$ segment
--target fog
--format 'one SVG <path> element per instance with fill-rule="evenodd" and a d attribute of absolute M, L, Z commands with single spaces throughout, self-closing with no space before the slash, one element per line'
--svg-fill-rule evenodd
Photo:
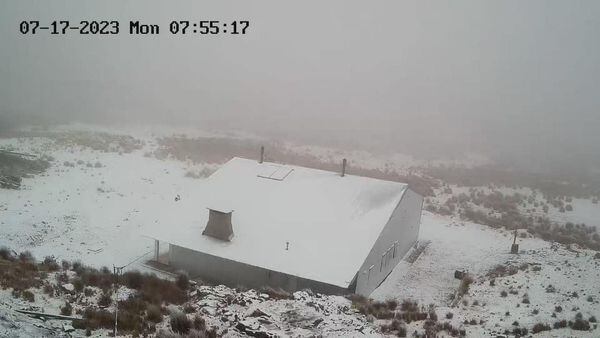
<path fill-rule="evenodd" d="M 532 171 L 546 169 L 567 170 L 600 167 L 600 92 L 600 2 L 592 1 L 459 1 L 447 2 L 281 1 L 159 2 L 137 1 L 70 2 L 24 1 L 3 2 L 0 8 L 0 115 L 5 126 L 12 121 L 45 123 L 162 124 L 194 126 L 207 129 L 238 130 L 294 141 L 391 152 L 401 152 L 428 158 L 460 156 L 473 152 Z M 120 20 L 121 32 L 115 36 L 20 34 L 19 23 L 23 20 L 69 20 L 76 22 L 83 20 Z M 174 20 L 250 20 L 247 35 L 172 35 L 168 30 L 169 21 Z M 161 24 L 160 36 L 133 36 L 128 33 L 129 19 Z"/>

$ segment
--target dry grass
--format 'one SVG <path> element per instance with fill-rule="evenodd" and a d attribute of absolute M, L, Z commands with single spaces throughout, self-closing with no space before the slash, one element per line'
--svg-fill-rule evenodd
<path fill-rule="evenodd" d="M 185 303 L 188 298 L 189 281 L 186 276 L 181 276 L 175 281 L 165 280 L 151 274 L 134 271 L 126 273 L 116 278 L 108 268 L 97 269 L 86 266 L 79 262 L 70 263 L 63 261 L 60 266 L 53 257 L 47 257 L 40 263 L 28 252 L 15 253 L 7 248 L 0 248 L 0 287 L 5 288 L 12 288 L 12 295 L 31 302 L 35 302 L 35 295 L 28 289 L 42 289 L 45 294 L 53 296 L 62 291 L 47 280 L 48 272 L 55 272 L 56 281 L 60 284 L 71 282 L 76 289 L 61 309 L 61 314 L 68 315 L 73 313 L 73 306 L 70 302 L 81 298 L 83 292 L 87 298 L 96 292 L 90 287 L 96 287 L 103 290 L 96 305 L 87 307 L 82 311 L 83 319 L 74 321 L 73 326 L 90 332 L 101 328 L 110 329 L 114 324 L 114 313 L 96 306 L 107 307 L 114 303 L 111 297 L 114 284 L 124 285 L 138 292 L 127 300 L 119 301 L 119 332 L 129 333 L 134 336 L 147 335 L 155 331 L 155 324 L 163 320 L 163 305 L 173 304 L 178 305 Z M 196 318 L 193 324 L 199 333 L 211 336 L 215 331 L 207 331 L 202 318 Z M 292 295 L 276 290 L 266 290 L 272 298 L 289 299 Z M 71 276 L 69 269 L 74 272 L 76 276 Z"/>

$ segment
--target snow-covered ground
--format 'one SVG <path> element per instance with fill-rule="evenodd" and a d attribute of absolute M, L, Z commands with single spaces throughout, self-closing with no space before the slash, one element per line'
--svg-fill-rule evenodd
<path fill-rule="evenodd" d="M 128 265 L 127 269 L 147 269 L 142 263 L 151 255 L 152 241 L 142 236 L 144 228 L 161 218 L 163 208 L 179 194 L 183 199 L 189 191 L 201 191 L 204 179 L 186 177 L 187 172 L 214 168 L 213 164 L 197 164 L 167 159 L 160 160 L 146 155 L 154 149 L 156 136 L 168 135 L 167 131 L 137 130 L 134 136 L 145 141 L 144 147 L 131 153 L 101 152 L 82 147 L 65 146 L 47 138 L 1 139 L 0 146 L 30 153 L 52 155 L 55 159 L 46 174 L 24 179 L 20 190 L 0 190 L 0 244 L 19 251 L 30 250 L 36 258 L 52 255 L 59 259 L 78 260 L 95 267 Z M 509 254 L 512 233 L 425 212 L 422 217 L 420 241 L 428 246 L 413 263 L 402 261 L 371 297 L 375 299 L 413 299 L 424 305 L 433 304 L 441 321 L 451 311 L 453 325 L 464 328 L 469 336 L 478 337 L 492 336 L 514 328 L 513 321 L 529 329 L 538 322 L 551 324 L 560 319 L 573 320 L 580 311 L 585 319 L 600 315 L 600 259 L 594 259 L 594 252 L 583 249 L 570 249 L 534 238 L 519 238 L 520 254 Z M 291 301 L 286 303 L 260 302 L 257 308 L 284 322 L 283 311 L 298 307 L 307 318 L 325 318 L 325 327 L 293 328 L 295 335 L 323 334 L 328 336 L 374 334 L 375 325 L 368 323 L 363 315 L 337 312 L 340 308 L 351 306 L 349 301 L 341 297 L 326 297 L 321 307 L 331 306 L 330 311 L 315 310 L 309 317 L 306 308 Z M 18 328 L 8 332 L 21 332 L 26 336 L 38 336 L 41 329 L 34 327 L 37 320 L 14 314 L 9 308 L 20 306 L 5 292 L 0 293 L 0 318 L 8 319 L 0 322 L 0 328 L 15 324 Z M 576 200 L 574 211 L 557 217 L 576 213 L 578 219 L 590 224 L 600 216 L 599 207 L 586 200 Z M 466 296 L 454 303 L 450 299 L 461 283 L 454 276 L 454 270 L 467 270 L 475 279 Z M 498 265 L 520 266 L 528 262 L 528 267 L 511 276 L 496 277 L 492 287 L 487 273 Z M 378 167 L 390 167 L 407 160 L 402 154 L 390 162 L 357 152 L 354 159 Z M 540 337 L 555 336 L 598 337 L 600 330 L 585 332 L 561 329 L 539 333 Z M 298 151 L 315 151 L 325 158 L 350 157 L 348 153 L 289 145 Z M 336 331 L 344 322 L 353 327 L 350 331 Z M 408 326 L 409 334 L 423 324 L 413 323 Z M 366 329 L 355 332 L 355 326 L 362 321 Z M 553 318 L 554 308 L 559 305 L 564 309 Z M 462 324 L 475 318 L 477 325 Z M 505 297 L 500 296 L 502 291 L 514 291 Z M 555 292 L 545 292 L 550 283 Z M 530 303 L 521 303 L 526 293 Z M 214 288 L 213 293 L 226 292 Z M 246 310 L 231 308 L 231 312 Z"/>
<path fill-rule="evenodd" d="M 585 319 L 600 315 L 600 259 L 594 259 L 595 251 L 582 249 L 572 250 L 535 238 L 517 238 L 520 251 L 518 255 L 509 254 L 513 238 L 510 232 L 497 230 L 477 224 L 461 222 L 424 211 L 421 226 L 420 241 L 428 242 L 427 247 L 414 263 L 401 262 L 387 279 L 371 296 L 376 299 L 413 299 L 422 304 L 436 304 L 438 316 L 442 319 L 449 312 L 453 313 L 452 324 L 459 325 L 466 320 L 484 320 L 483 325 L 465 326 L 468 336 L 491 336 L 514 328 L 513 322 L 517 321 L 521 327 L 530 328 L 539 322 L 551 325 L 560 319 L 573 320 L 579 311 Z M 454 308 L 450 298 L 459 286 L 460 280 L 454 278 L 454 270 L 464 270 L 475 276 L 475 281 L 464 299 L 468 302 L 465 306 L 461 300 Z M 491 277 L 485 275 L 495 267 L 507 263 L 517 267 L 525 263 L 530 264 L 528 268 L 510 276 L 495 278 L 495 286 L 490 285 Z M 562 337 L 567 336 L 597 337 L 600 332 L 584 333 L 562 329 L 545 332 L 542 336 Z M 564 310 L 555 318 L 551 317 L 555 307 L 560 305 Z M 531 304 L 522 304 L 522 298 L 526 293 Z M 545 292 L 549 285 L 554 286 L 555 292 Z M 501 298 L 501 291 L 506 291 L 509 295 Z M 518 294 L 508 293 L 513 288 Z M 577 298 L 570 295 L 577 291 Z M 538 308 L 539 314 L 532 314 Z M 593 301 L 586 300 L 591 296 Z"/>

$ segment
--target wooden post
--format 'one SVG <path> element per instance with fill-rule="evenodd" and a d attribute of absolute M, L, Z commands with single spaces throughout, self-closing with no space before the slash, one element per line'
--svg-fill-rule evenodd
<path fill-rule="evenodd" d="M 155 246 L 154 255 L 154 259 L 157 263 L 159 260 L 159 240 L 156 240 L 155 238 Z"/>
<path fill-rule="evenodd" d="M 260 159 L 259 163 L 263 163 L 264 161 L 264 146 L 261 146 Z"/>

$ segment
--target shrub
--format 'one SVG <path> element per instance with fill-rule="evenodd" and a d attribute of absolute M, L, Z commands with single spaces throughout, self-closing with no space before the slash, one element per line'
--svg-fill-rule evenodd
<path fill-rule="evenodd" d="M 119 301 L 119 309 L 125 311 L 132 313 L 130 314 L 140 315 L 146 312 L 147 307 L 147 303 L 140 298 L 139 295 L 130 295 L 127 300 Z"/>
<path fill-rule="evenodd" d="M 29 302 L 35 302 L 35 298 L 34 294 L 30 291 L 28 290 L 24 290 L 23 292 L 22 290 L 21 296 L 23 299 Z"/>
<path fill-rule="evenodd" d="M 598 322 L 597 321 L 596 317 L 595 316 L 591 316 L 588 321 L 594 323 Z"/>
<path fill-rule="evenodd" d="M 144 330 L 143 325 L 143 318 L 139 313 L 127 311 L 119 311 L 118 322 L 118 326 L 121 331 L 138 333 Z"/>
<path fill-rule="evenodd" d="M 507 292 L 503 290 L 502 292 L 501 290 L 501 294 L 500 292 L 501 297 L 507 297 L 508 293 Z"/>
<path fill-rule="evenodd" d="M 102 309 L 96 309 L 92 307 L 89 307 L 84 310 L 83 320 L 74 320 L 72 323 L 73 327 L 77 329 L 84 329 L 95 330 L 101 328 L 110 329 L 114 327 L 114 314 Z"/>
<path fill-rule="evenodd" d="M 203 331 L 206 329 L 206 323 L 203 317 L 198 314 L 194 315 L 193 324 L 194 329 L 198 330 Z"/>
<path fill-rule="evenodd" d="M 64 306 L 60 308 L 61 312 L 60 310 L 61 315 L 70 316 L 72 315 L 72 311 L 73 311 L 72 305 L 68 302 L 66 302 Z"/>
<path fill-rule="evenodd" d="M 387 307 L 388 309 L 393 311 L 394 310 L 397 308 L 398 304 L 399 303 L 395 300 L 393 299 L 389 299 L 386 301 Z"/>
<path fill-rule="evenodd" d="M 555 307 L 554 311 L 558 313 L 562 312 L 563 308 L 560 306 L 555 306 Z"/>
<path fill-rule="evenodd" d="M 397 336 L 400 337 L 407 337 L 407 330 L 405 326 L 400 326 L 402 327 L 398 328 L 397 332 Z"/>
<path fill-rule="evenodd" d="M 453 314 L 452 312 L 448 312 L 445 317 L 448 319 L 452 319 L 453 318 Z"/>
<path fill-rule="evenodd" d="M 567 326 L 567 321 L 565 320 L 560 320 L 562 321 L 558 321 L 553 324 L 553 328 L 555 329 L 566 328 Z"/>
<path fill-rule="evenodd" d="M 82 263 L 80 261 L 76 261 L 72 263 L 72 270 L 76 272 L 78 274 L 83 271 L 84 267 Z"/>
<path fill-rule="evenodd" d="M 59 273 L 56 277 L 56 278 L 59 283 L 68 283 L 69 279 L 67 274 L 64 271 L 63 273 Z"/>
<path fill-rule="evenodd" d="M 179 274 L 176 280 L 176 284 L 179 288 L 183 290 L 187 290 L 189 287 L 189 279 L 187 275 L 185 274 Z"/>
<path fill-rule="evenodd" d="M 18 259 L 22 262 L 26 262 L 31 263 L 35 262 L 35 258 L 33 256 L 30 251 L 24 251 L 19 254 Z"/>
<path fill-rule="evenodd" d="M 178 312 L 171 315 L 170 320 L 171 329 L 176 333 L 183 334 L 187 334 L 190 330 L 192 326 L 192 323 L 190 319 L 183 313 Z"/>
<path fill-rule="evenodd" d="M 44 285 L 42 291 L 46 294 L 50 296 L 50 297 L 54 296 L 54 288 L 51 283 L 47 283 L 45 284 Z"/>
<path fill-rule="evenodd" d="M 160 307 L 156 305 L 149 305 L 147 308 L 146 312 L 146 316 L 148 320 L 154 323 L 157 323 L 162 322 L 163 316 Z"/>
<path fill-rule="evenodd" d="M 533 334 L 541 332 L 546 331 L 550 331 L 551 329 L 551 327 L 549 325 L 541 323 L 538 323 L 534 325 L 531 331 L 532 331 Z"/>
<path fill-rule="evenodd" d="M 472 277 L 469 275 L 465 275 L 462 279 L 459 287 L 458 294 L 460 296 L 462 296 L 468 293 L 468 290 L 471 284 L 474 282 L 473 277 Z"/>
<path fill-rule="evenodd" d="M 590 329 L 590 325 L 588 321 L 578 318 L 573 322 L 572 329 L 575 330 L 583 331 L 587 331 Z"/>
<path fill-rule="evenodd" d="M 71 266 L 71 263 L 70 262 L 66 260 L 62 260 L 61 265 L 63 270 L 70 270 Z"/>
<path fill-rule="evenodd" d="M 55 258 L 51 256 L 46 256 L 41 264 L 43 268 L 48 271 L 55 271 L 59 270 L 60 267 L 56 261 L 56 259 Z"/>
<path fill-rule="evenodd" d="M 73 280 L 72 283 L 76 292 L 81 293 L 83 290 L 85 286 L 83 282 L 80 278 L 77 278 Z"/>
<path fill-rule="evenodd" d="M 184 312 L 190 314 L 188 313 L 192 313 L 195 312 L 195 308 L 190 304 L 185 304 L 183 308 L 183 310 Z"/>
<path fill-rule="evenodd" d="M 101 307 L 108 307 L 112 302 L 111 296 L 110 293 L 104 292 L 100 297 L 97 304 Z"/>
<path fill-rule="evenodd" d="M 534 309 L 532 312 L 532 314 L 536 315 L 539 314 L 539 310 L 538 309 Z"/>
<path fill-rule="evenodd" d="M 122 278 L 124 281 L 124 283 L 128 288 L 133 289 L 139 289 L 142 287 L 143 283 L 143 275 L 138 271 L 131 271 L 125 273 Z"/>
<path fill-rule="evenodd" d="M 520 337 L 529 335 L 528 334 L 528 329 L 526 328 L 518 328 L 518 327 L 513 329 L 513 335 L 516 337 Z"/>
<path fill-rule="evenodd" d="M 408 300 L 404 300 L 401 304 L 401 311 L 406 312 L 419 312 L 419 307 L 417 302 L 412 301 Z"/>
<path fill-rule="evenodd" d="M 90 297 L 94 295 L 95 294 L 95 290 L 89 287 L 85 287 L 83 291 L 85 296 L 88 297 Z"/>
<path fill-rule="evenodd" d="M 8 261 L 14 261 L 15 259 L 15 258 L 11 250 L 6 247 L 0 247 L 0 258 L 1 258 Z"/>

